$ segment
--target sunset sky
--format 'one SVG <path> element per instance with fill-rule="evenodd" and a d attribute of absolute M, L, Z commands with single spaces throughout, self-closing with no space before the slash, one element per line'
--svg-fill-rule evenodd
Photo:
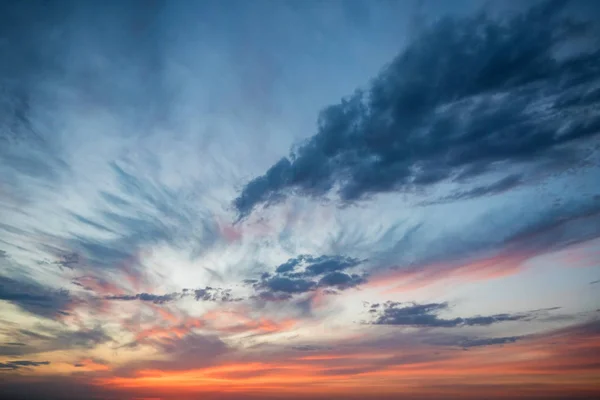
<path fill-rule="evenodd" d="M 0 0 L 0 399 L 169 399 L 363 399 L 598 399 L 600 390 L 600 2 L 590 1 L 196 0 L 49 0 Z"/>

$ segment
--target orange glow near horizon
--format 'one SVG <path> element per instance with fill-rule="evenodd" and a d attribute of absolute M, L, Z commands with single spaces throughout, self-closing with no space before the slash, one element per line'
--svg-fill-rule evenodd
<path fill-rule="evenodd" d="M 261 361 L 231 362 L 204 368 L 179 371 L 168 371 L 140 369 L 131 377 L 102 377 L 95 381 L 96 385 L 120 388 L 124 390 L 147 389 L 180 393 L 223 392 L 237 392 L 292 393 L 296 395 L 353 393 L 370 393 L 380 391 L 387 393 L 427 393 L 426 387 L 447 384 L 467 386 L 475 382 L 479 385 L 489 385 L 520 386 L 541 385 L 548 388 L 574 385 L 583 390 L 600 390 L 600 384 L 597 357 L 600 353 L 600 336 L 580 336 L 576 331 L 558 331 L 553 336 L 535 338 L 500 346 L 483 346 L 465 351 L 458 349 L 444 349 L 439 357 L 430 360 L 426 359 L 403 363 L 395 362 L 394 359 L 421 355 L 419 351 L 403 353 L 381 351 L 373 353 L 323 354 L 282 358 L 275 361 Z M 434 349 L 421 349 L 422 354 L 427 354 Z"/>

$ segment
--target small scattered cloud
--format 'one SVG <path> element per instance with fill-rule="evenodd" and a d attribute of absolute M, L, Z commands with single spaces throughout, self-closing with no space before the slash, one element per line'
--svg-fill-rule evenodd
<path fill-rule="evenodd" d="M 141 293 L 133 295 L 118 295 L 108 296 L 104 297 L 105 300 L 128 301 L 132 301 L 137 300 L 147 302 L 151 302 L 155 304 L 162 304 L 174 301 L 182 297 L 182 295 L 178 293 L 174 293 L 162 295 L 151 294 L 147 293 Z"/>
<path fill-rule="evenodd" d="M 367 282 L 366 275 L 342 272 L 359 266 L 366 260 L 336 255 L 325 255 L 316 257 L 309 255 L 299 255 L 276 267 L 274 273 L 263 273 L 259 280 L 247 280 L 246 283 L 251 285 L 259 292 L 257 297 L 269 301 L 279 301 L 286 300 L 297 294 L 312 292 L 319 288 L 327 290 L 335 289 L 342 290 L 356 287 Z"/>
<path fill-rule="evenodd" d="M 475 347 L 489 346 L 506 344 L 513 343 L 523 338 L 523 336 L 512 336 L 508 337 L 484 338 L 468 339 L 461 342 L 462 347 L 466 348 Z"/>
<path fill-rule="evenodd" d="M 192 293 L 195 299 L 198 301 L 223 302 L 236 302 L 244 300 L 240 297 L 234 297 L 231 289 L 215 288 L 216 287 L 206 286 L 208 287 L 193 290 Z"/>
<path fill-rule="evenodd" d="M 486 316 L 481 316 L 446 318 L 441 317 L 437 314 L 450 310 L 448 303 L 429 303 L 425 304 L 393 302 L 387 301 L 382 308 L 370 306 L 370 312 L 374 316 L 370 323 L 374 325 L 387 325 L 421 327 L 441 327 L 448 328 L 468 326 L 486 326 L 502 322 L 531 320 L 536 318 L 540 312 L 544 312 L 548 310 L 536 310 L 525 313 L 519 313 L 513 314 L 505 313 Z"/>
<path fill-rule="evenodd" d="M 365 261 L 355 258 L 341 256 L 327 255 L 316 257 L 309 255 L 300 255 L 287 261 L 276 268 L 275 273 L 296 276 L 316 276 L 331 272 L 341 271 L 356 267 Z"/>
<path fill-rule="evenodd" d="M 113 295 L 105 296 L 103 300 L 120 301 L 136 301 L 151 302 L 155 304 L 163 304 L 176 301 L 185 297 L 193 297 L 197 301 L 220 302 L 235 302 L 244 300 L 240 297 L 234 297 L 231 289 L 226 289 L 208 286 L 204 288 L 194 289 L 184 289 L 180 292 L 175 292 L 161 295 L 146 293 L 131 294 Z"/>
<path fill-rule="evenodd" d="M 292 346 L 292 349 L 297 351 L 304 352 L 318 352 L 329 350 L 332 348 L 327 346 L 309 345 L 298 345 L 296 346 Z"/>

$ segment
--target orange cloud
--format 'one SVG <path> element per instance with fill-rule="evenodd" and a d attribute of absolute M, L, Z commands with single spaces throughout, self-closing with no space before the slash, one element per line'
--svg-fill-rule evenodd
<path fill-rule="evenodd" d="M 535 257 L 550 254 L 556 257 L 556 262 L 568 266 L 578 265 L 583 266 L 598 265 L 600 239 L 583 240 L 584 238 L 571 242 L 566 240 L 567 234 L 571 229 L 586 220 L 587 225 L 594 221 L 600 221 L 600 213 L 591 213 L 568 219 L 562 220 L 533 232 L 514 237 L 495 253 L 464 260 L 451 261 L 420 265 L 403 268 L 392 268 L 371 277 L 366 287 L 385 287 L 394 286 L 387 292 L 411 291 L 448 279 L 456 279 L 466 281 L 474 281 L 495 279 L 517 274 L 525 268 L 527 261 Z"/>
<path fill-rule="evenodd" d="M 518 342 L 497 346 L 472 347 L 466 351 L 456 348 L 423 346 L 402 350 L 386 349 L 341 353 L 327 353 L 296 357 L 286 353 L 271 361 L 238 361 L 210 367 L 181 371 L 139 370 L 134 376 L 99 378 L 95 383 L 125 390 L 148 389 L 177 393 L 182 396 L 206 392 L 237 393 L 241 396 L 250 393 L 263 393 L 265 397 L 277 395 L 284 399 L 287 395 L 301 396 L 326 395 L 346 397 L 361 394 L 366 398 L 383 394 L 394 396 L 409 395 L 413 398 L 427 398 L 445 394 L 465 398 L 494 398 L 496 387 L 512 391 L 514 399 L 534 393 L 529 389 L 535 387 L 538 398 L 550 398 L 556 393 L 564 394 L 569 392 L 600 393 L 600 362 L 600 338 L 597 334 L 598 327 L 596 323 L 572 327 L 555 331 L 549 334 L 535 335 Z M 438 351 L 440 356 L 430 356 Z"/>
<path fill-rule="evenodd" d="M 515 254 L 498 254 L 468 261 L 440 263 L 404 269 L 392 270 L 373 276 L 366 287 L 391 287 L 385 292 L 399 292 L 416 290 L 423 287 L 428 286 L 442 280 L 451 279 L 457 279 L 467 281 L 473 281 L 495 279 L 512 275 L 522 270 L 526 261 L 536 255 L 532 252 L 524 252 Z"/>
<path fill-rule="evenodd" d="M 203 319 L 208 322 L 210 328 L 225 333 L 240 333 L 258 331 L 264 333 L 272 333 L 286 331 L 292 328 L 296 325 L 296 321 L 292 319 L 286 319 L 281 321 L 277 321 L 262 317 L 254 319 L 248 316 L 240 308 L 240 311 L 213 310 L 208 312 L 203 315 Z"/>
<path fill-rule="evenodd" d="M 75 282 L 79 284 L 85 288 L 90 290 L 98 294 L 107 295 L 120 295 L 125 294 L 125 290 L 121 287 L 107 280 L 87 275 L 80 277 L 74 279 Z"/>
<path fill-rule="evenodd" d="M 387 287 L 386 293 L 412 291 L 431 285 L 444 280 L 456 280 L 469 282 L 502 278 L 516 274 L 527 268 L 527 262 L 533 258 L 544 254 L 538 249 L 517 250 L 512 247 L 508 247 L 495 254 L 472 259 L 452 262 L 444 262 L 408 268 L 390 269 L 384 272 L 372 276 L 365 287 Z M 555 262 L 566 267 L 575 266 L 587 266 L 598 265 L 599 245 L 600 241 L 596 239 L 572 245 L 556 252 L 548 253 L 555 257 Z"/>
<path fill-rule="evenodd" d="M 205 325 L 203 321 L 198 319 L 188 318 L 181 323 L 176 325 L 166 326 L 156 326 L 148 329 L 144 329 L 137 333 L 135 338 L 138 342 L 142 342 L 146 339 L 151 338 L 182 338 L 194 329 L 201 328 Z"/>
<path fill-rule="evenodd" d="M 79 360 L 75 365 L 78 370 L 93 372 L 104 371 L 108 371 L 111 369 L 110 366 L 102 362 L 99 362 L 91 358 L 85 358 Z"/>

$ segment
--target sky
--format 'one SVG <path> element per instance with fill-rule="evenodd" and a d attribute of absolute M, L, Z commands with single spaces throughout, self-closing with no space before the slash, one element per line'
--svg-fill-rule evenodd
<path fill-rule="evenodd" d="M 104 399 L 415 399 L 590 399 L 600 397 L 600 5 L 594 0 L 552 1 L 232 0 L 0 1 L 0 399 Z"/>

